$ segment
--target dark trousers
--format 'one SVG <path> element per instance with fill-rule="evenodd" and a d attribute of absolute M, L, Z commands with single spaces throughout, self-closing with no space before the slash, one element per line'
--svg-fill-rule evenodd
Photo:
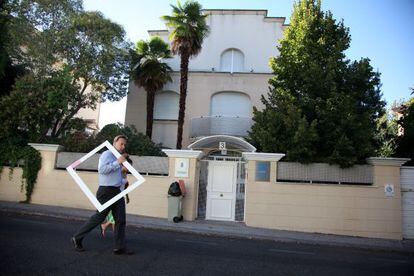
<path fill-rule="evenodd" d="M 74 236 L 76 240 L 82 241 L 85 236 L 90 232 L 97 226 L 103 223 L 109 212 L 111 210 L 115 221 L 115 230 L 114 234 L 115 244 L 115 249 L 121 249 L 125 247 L 125 230 L 126 222 L 125 205 L 125 201 L 123 197 L 101 212 L 96 212 L 78 231 Z M 113 187 L 99 186 L 96 196 L 98 201 L 103 204 L 121 192 L 119 188 Z"/>

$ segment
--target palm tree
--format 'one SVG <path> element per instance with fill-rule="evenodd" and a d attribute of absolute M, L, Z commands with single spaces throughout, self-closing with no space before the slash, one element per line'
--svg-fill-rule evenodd
<path fill-rule="evenodd" d="M 146 134 L 150 139 L 152 136 L 153 120 L 155 93 L 160 90 L 161 90 L 166 83 L 172 81 L 170 74 L 171 68 L 164 62 L 162 60 L 167 58 L 171 58 L 171 53 L 169 49 L 169 45 L 160 38 L 155 36 L 156 37 L 151 37 L 149 41 L 141 40 L 137 42 L 135 51 L 138 56 L 138 62 L 132 71 L 132 77 L 135 83 L 146 90 L 147 94 L 147 104 L 146 102 L 147 110 Z"/>
<path fill-rule="evenodd" d="M 182 6 L 179 0 L 177 6 L 171 5 L 173 10 L 171 16 L 162 16 L 162 19 L 166 21 L 166 25 L 173 29 L 170 35 L 170 39 L 172 42 L 172 52 L 179 55 L 181 59 L 180 64 L 180 89 L 179 112 L 176 149 L 182 149 L 182 137 L 185 112 L 185 106 L 187 93 L 188 67 L 190 57 L 195 56 L 201 51 L 203 41 L 209 31 L 208 27 L 205 20 L 207 16 L 202 14 L 202 7 L 198 2 L 190 1 L 186 1 Z"/>

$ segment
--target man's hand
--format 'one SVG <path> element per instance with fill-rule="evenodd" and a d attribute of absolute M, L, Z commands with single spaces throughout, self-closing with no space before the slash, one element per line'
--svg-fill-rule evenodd
<path fill-rule="evenodd" d="M 126 161 L 126 158 L 124 156 L 120 156 L 117 160 L 119 164 L 121 164 Z"/>

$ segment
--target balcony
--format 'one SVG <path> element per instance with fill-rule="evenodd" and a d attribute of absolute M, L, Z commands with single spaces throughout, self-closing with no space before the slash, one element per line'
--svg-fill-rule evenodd
<path fill-rule="evenodd" d="M 245 137 L 249 134 L 247 133 L 251 128 L 253 122 L 252 118 L 248 117 L 241 117 L 219 116 L 203 116 L 190 119 L 190 138 L 194 138 L 199 137 L 215 135 L 226 135 L 242 137 Z"/>

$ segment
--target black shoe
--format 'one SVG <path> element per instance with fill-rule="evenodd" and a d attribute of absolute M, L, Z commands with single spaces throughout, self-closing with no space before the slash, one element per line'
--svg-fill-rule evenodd
<path fill-rule="evenodd" d="M 75 239 L 77 238 L 73 237 L 71 239 L 72 244 L 73 244 L 76 251 L 81 252 L 85 251 L 85 250 L 82 245 L 82 242 Z"/>
<path fill-rule="evenodd" d="M 133 255 L 134 253 L 133 251 L 129 250 L 125 249 L 127 248 L 122 248 L 120 249 L 115 249 L 113 250 L 113 254 L 118 255 Z"/>

